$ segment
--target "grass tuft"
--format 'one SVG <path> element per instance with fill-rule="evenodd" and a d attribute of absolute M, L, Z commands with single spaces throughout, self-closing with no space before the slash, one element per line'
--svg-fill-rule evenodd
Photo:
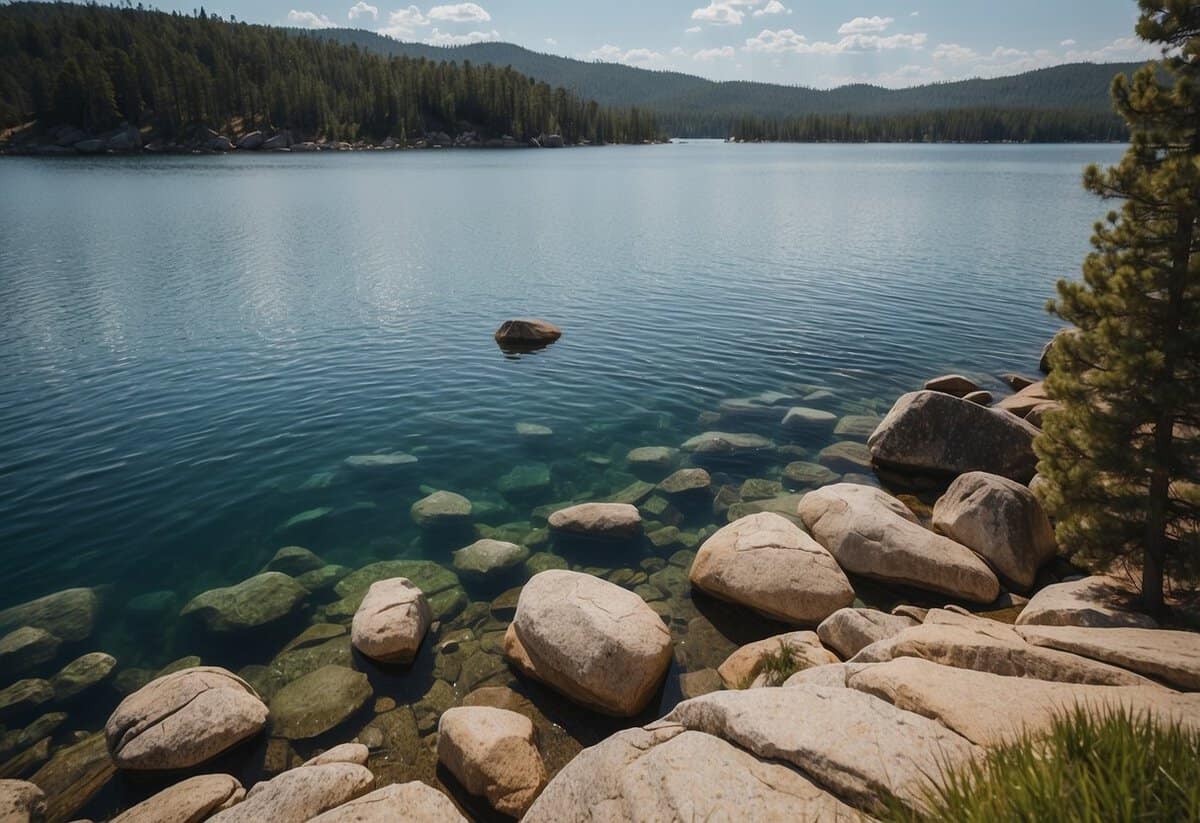
<path fill-rule="evenodd" d="M 1154 722 L 1151 718 L 1120 711 L 1097 715 L 1080 708 L 1056 720 L 1046 737 L 1024 739 L 993 749 L 984 759 L 949 773 L 943 785 L 929 792 L 926 811 L 916 811 L 892 800 L 881 819 L 895 823 L 1099 823 L 1173 823 L 1200 820 L 1200 733 Z"/>

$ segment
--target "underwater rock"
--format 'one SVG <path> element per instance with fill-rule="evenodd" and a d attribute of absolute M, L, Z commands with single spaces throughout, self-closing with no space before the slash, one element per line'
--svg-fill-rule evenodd
<path fill-rule="evenodd" d="M 266 725 L 269 709 L 246 682 L 224 669 L 212 667 L 200 667 L 181 671 L 155 680 L 124 699 L 107 721 L 104 734 L 114 763 L 121 769 L 154 771 L 190 768 L 205 762 L 260 732 Z"/>
<path fill-rule="evenodd" d="M 418 458 L 412 455 L 404 453 L 392 453 L 388 454 L 371 454 L 350 456 L 343 461 L 343 465 L 349 469 L 366 474 L 388 475 L 400 470 L 410 467 L 419 462 Z"/>
<path fill-rule="evenodd" d="M 799 461 L 788 464 L 783 471 L 783 478 L 785 482 L 794 488 L 806 489 L 819 487 L 837 482 L 841 475 L 826 467 L 816 463 Z"/>
<path fill-rule="evenodd" d="M 758 455 L 773 449 L 775 444 L 761 435 L 710 431 L 696 436 L 688 440 L 682 445 L 682 449 L 700 459 L 740 459 Z"/>
<path fill-rule="evenodd" d="M 105 737 L 101 732 L 83 738 L 73 745 L 58 749 L 50 759 L 29 780 L 44 791 L 47 799 L 46 816 L 49 821 L 71 820 L 97 794 L 107 786 L 117 773 L 105 744 Z"/>
<path fill-rule="evenodd" d="M 351 634 L 354 647 L 371 659 L 389 663 L 408 663 L 414 658 L 433 620 L 433 615 L 423 592 L 409 580 L 404 578 L 395 578 L 372 583 L 353 618 Z"/>
<path fill-rule="evenodd" d="M 106 681 L 112 674 L 117 664 L 117 659 L 101 651 L 84 655 L 69 663 L 50 680 L 57 701 L 64 702 L 75 698 Z"/>
<path fill-rule="evenodd" d="M 958 477 L 934 506 L 932 524 L 944 534 L 979 554 L 1005 579 L 1024 591 L 1033 586 L 1040 568 L 1055 557 L 1057 550 L 1054 529 L 1038 501 L 1027 487 L 1006 478 L 981 472 L 971 472 Z"/>
<path fill-rule="evenodd" d="M 42 629 L 66 642 L 80 642 L 90 637 L 94 630 L 95 622 L 100 606 L 100 600 L 95 590 L 87 588 L 73 588 L 42 597 L 32 601 L 0 611 L 0 632 L 6 633 L 18 628 L 29 627 Z"/>
<path fill-rule="evenodd" d="M 472 516 L 472 504 L 466 497 L 452 492 L 444 491 L 437 491 L 413 504 L 411 511 L 412 520 L 423 529 L 433 529 L 459 527 L 468 525 Z"/>
<path fill-rule="evenodd" d="M 533 723 L 523 715 L 503 709 L 481 706 L 450 708 L 441 716 L 438 726 L 437 754 L 439 762 L 472 794 L 485 797 L 492 808 L 503 814 L 518 818 L 525 812 L 545 785 L 547 778 L 545 766 L 534 742 L 535 735 Z"/>
<path fill-rule="evenodd" d="M 516 423 L 515 430 L 519 438 L 524 441 L 534 443 L 539 443 L 545 441 L 554 436 L 554 431 L 549 427 L 544 425 L 525 422 Z"/>
<path fill-rule="evenodd" d="M 306 573 L 320 569 L 326 565 L 317 555 L 308 549 L 297 546 L 288 546 L 279 549 L 268 563 L 263 571 L 276 571 L 297 578 Z"/>
<path fill-rule="evenodd" d="M 309 593 L 291 577 L 279 572 L 265 572 L 229 587 L 210 590 L 194 598 L 181 610 L 181 618 L 193 616 L 210 632 L 216 634 L 230 634 L 266 628 L 284 621 L 299 612 Z"/>
<path fill-rule="evenodd" d="M 721 529 L 703 544 L 691 568 L 690 579 L 693 585 L 721 599 L 743 605 L 771 618 L 794 624 L 815 624 L 854 601 L 854 590 L 832 555 L 791 521 L 772 513 L 760 513 L 743 518 Z"/>
<path fill-rule="evenodd" d="M 192 777 L 163 790 L 114 818 L 111 823 L 190 823 L 203 820 L 241 801 L 245 796 L 246 792 L 238 780 L 228 774 L 211 774 Z"/>
<path fill-rule="evenodd" d="M 992 603 L 999 594 L 999 581 L 983 560 L 968 548 L 922 527 L 908 508 L 895 498 L 880 490 L 866 486 L 842 483 L 808 493 L 799 504 L 798 512 L 812 536 L 830 552 L 844 570 L 886 582 L 911 586 L 979 603 Z"/>
<path fill-rule="evenodd" d="M 834 435 L 840 439 L 867 442 L 871 435 L 883 420 L 878 415 L 848 415 L 840 419 L 834 430 Z"/>
<path fill-rule="evenodd" d="M 869 441 L 871 455 L 880 465 L 903 471 L 956 475 L 974 471 L 982 471 L 1026 483 L 1035 475 L 1037 460 L 1032 443 L 1039 433 L 1037 428 L 1004 410 L 990 409 L 941 393 L 925 391 L 906 394 L 899 399 Z"/>
<path fill-rule="evenodd" d="M 0 670 L 9 676 L 18 676 L 36 668 L 53 660 L 57 654 L 62 641 L 51 633 L 42 629 L 26 626 L 12 631 L 0 638 Z"/>
<path fill-rule="evenodd" d="M 366 675 L 341 666 L 331 665 L 323 667 L 284 686 L 273 698 L 270 705 L 271 729 L 273 734 L 291 740 L 299 740 L 317 737 L 337 727 L 361 710 L 372 695 L 372 689 Z"/>
<path fill-rule="evenodd" d="M 872 462 L 871 453 L 867 446 L 857 442 L 843 441 L 831 445 L 821 450 L 818 456 L 818 462 L 833 471 L 840 473 L 870 473 Z"/>
<path fill-rule="evenodd" d="M 473 575 L 482 577 L 507 571 L 523 563 L 529 556 L 528 549 L 513 543 L 495 540 L 485 539 L 477 541 L 469 546 L 453 552 L 453 566 L 459 574 Z"/>
<path fill-rule="evenodd" d="M 656 486 L 652 483 L 641 481 L 636 481 L 610 497 L 605 502 L 638 505 L 654 493 Z"/>
<path fill-rule="evenodd" d="M 569 568 L 568 562 L 563 558 L 557 555 L 547 552 L 539 552 L 529 557 L 525 564 L 526 573 L 531 577 L 541 572 L 553 569 L 565 569 Z"/>
<path fill-rule="evenodd" d="M 793 436 L 800 437 L 816 437 L 829 435 L 834 429 L 838 421 L 837 416 L 829 412 L 805 407 L 794 407 L 788 410 L 782 421 L 783 429 Z"/>
<path fill-rule="evenodd" d="M 549 466 L 541 463 L 517 465 L 506 474 L 500 477 L 497 482 L 497 490 L 507 498 L 514 501 L 528 499 L 543 493 L 551 487 L 551 472 Z"/>
<path fill-rule="evenodd" d="M 50 683 L 43 679 L 30 678 L 18 681 L 0 691 L 0 722 L 7 722 L 15 718 L 27 717 L 39 707 L 54 699 L 54 690 Z"/>
<path fill-rule="evenodd" d="M 780 497 L 785 493 L 782 483 L 764 478 L 748 478 L 741 486 L 739 492 L 740 499 L 744 502 L 753 502 Z"/>
<path fill-rule="evenodd" d="M 668 472 L 678 459 L 678 449 L 661 446 L 637 447 L 626 454 L 626 461 L 630 468 L 635 471 L 640 470 L 652 472 Z"/>
<path fill-rule="evenodd" d="M 540 573 L 525 585 L 505 638 L 505 654 L 520 671 L 555 688 L 570 699 L 607 714 L 630 717 L 640 712 L 647 704 L 665 677 L 671 656 L 671 634 L 656 613 L 637 595 L 599 578 L 559 569 Z"/>
<path fill-rule="evenodd" d="M 586 503 L 559 510 L 550 515 L 548 523 L 553 530 L 592 537 L 623 540 L 632 538 L 641 533 L 642 525 L 641 516 L 636 507 L 625 504 L 603 503 Z"/>
<path fill-rule="evenodd" d="M 688 468 L 678 470 L 662 481 L 658 486 L 658 490 L 665 494 L 673 496 L 686 495 L 707 491 L 711 486 L 711 477 L 708 471 L 701 468 Z"/>

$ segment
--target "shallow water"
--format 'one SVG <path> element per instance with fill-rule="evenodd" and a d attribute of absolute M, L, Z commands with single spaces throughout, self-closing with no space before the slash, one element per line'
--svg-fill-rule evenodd
<path fill-rule="evenodd" d="M 1037 354 L 1057 325 L 1042 309 L 1057 278 L 1077 272 L 1093 221 L 1106 210 L 1078 185 L 1083 165 L 1118 160 L 1118 146 L 731 146 L 700 141 L 678 146 L 538 152 L 434 152 L 71 160 L 5 159 L 0 165 L 0 513 L 1 608 L 65 587 L 108 585 L 98 643 L 127 666 L 154 667 L 201 649 L 207 663 L 266 662 L 279 645 L 207 642 L 174 632 L 177 608 L 200 591 L 235 583 L 259 571 L 279 547 L 298 543 L 347 568 L 400 557 L 448 562 L 462 535 L 422 536 L 408 515 L 423 486 L 466 494 L 490 524 L 526 523 L 539 505 L 608 496 L 631 483 L 623 455 L 639 445 L 675 445 L 708 428 L 778 434 L 769 426 L 699 421 L 722 400 L 778 390 L 801 397 L 822 386 L 834 396 L 811 403 L 841 414 L 886 411 L 896 396 L 938 373 L 964 371 L 997 389 L 1001 371 L 1035 371 Z M 566 329 L 562 341 L 534 356 L 506 357 L 490 338 L 501 319 L 521 315 L 546 316 Z M 496 483 L 515 466 L 548 465 L 549 486 L 505 500 Z M 174 592 L 152 632 L 138 632 L 123 604 L 147 592 Z M 349 470 L 348 456 L 395 451 L 413 454 L 420 462 L 383 476 Z M 661 552 L 641 547 L 631 556 L 570 557 L 578 565 L 639 570 L 648 556 L 673 554 L 678 545 Z M 726 482 L 777 475 L 790 456 L 723 468 Z M 537 445 L 516 436 L 519 421 L 550 426 L 554 436 Z M 683 524 L 693 534 L 724 520 L 705 510 Z M 814 455 L 829 441 L 795 443 Z M 472 600 L 498 594 L 475 586 Z"/>

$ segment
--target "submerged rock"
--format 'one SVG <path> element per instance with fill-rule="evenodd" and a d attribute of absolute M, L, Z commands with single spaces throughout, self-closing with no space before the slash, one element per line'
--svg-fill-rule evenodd
<path fill-rule="evenodd" d="M 0 670 L 10 676 L 21 675 L 53 660 L 57 654 L 62 641 L 47 630 L 25 626 L 15 630 L 0 638 Z"/>
<path fill-rule="evenodd" d="M 525 441 L 534 442 L 541 442 L 551 438 L 554 434 L 553 429 L 544 425 L 525 422 L 516 423 L 515 429 L 519 438 Z"/>
<path fill-rule="evenodd" d="M 205 762 L 260 732 L 266 724 L 269 709 L 246 682 L 226 670 L 212 667 L 196 667 L 158 678 L 124 699 L 107 721 L 105 735 L 113 761 L 119 768 L 133 770 L 166 770 L 190 768 Z"/>
<path fill-rule="evenodd" d="M 507 498 L 515 500 L 525 499 L 545 492 L 551 485 L 551 472 L 549 466 L 541 463 L 521 465 L 515 467 L 497 480 L 497 489 Z"/>
<path fill-rule="evenodd" d="M 391 474 L 417 464 L 420 460 L 412 455 L 404 453 L 391 453 L 387 454 L 371 454 L 350 456 L 343 461 L 343 465 L 349 469 L 366 474 Z"/>
<path fill-rule="evenodd" d="M 547 778 L 545 767 L 534 742 L 535 735 L 533 723 L 526 717 L 513 711 L 482 706 L 450 708 L 441 716 L 438 726 L 437 754 L 439 762 L 472 794 L 485 797 L 490 805 L 499 812 L 517 818 L 524 814 L 545 785 Z"/>
<path fill-rule="evenodd" d="M 207 591 L 191 600 L 181 612 L 181 617 L 194 616 L 210 633 L 227 634 L 265 628 L 281 622 L 294 615 L 302 606 L 309 592 L 288 575 L 278 572 L 266 572 L 232 586 Z"/>
<path fill-rule="evenodd" d="M 711 485 L 711 476 L 706 470 L 699 468 L 687 468 L 675 472 L 662 481 L 658 486 L 658 490 L 667 495 L 686 495 L 691 493 L 707 491 Z"/>
<path fill-rule="evenodd" d="M 882 421 L 882 418 L 875 415 L 848 415 L 840 419 L 834 431 L 835 436 L 844 440 L 854 440 L 866 442 Z"/>
<path fill-rule="evenodd" d="M 898 470 L 958 475 L 976 470 L 999 475 L 1020 482 L 1029 482 L 1036 470 L 1037 458 L 1033 450 L 1033 442 L 1039 433 L 1035 427 L 1003 410 L 990 409 L 938 392 L 925 391 L 907 394 L 901 397 L 869 440 L 870 450 L 875 462 Z"/>
<path fill-rule="evenodd" d="M 0 722 L 7 722 L 12 719 L 29 716 L 38 707 L 54 699 L 54 690 L 50 683 L 43 679 L 35 679 L 31 678 L 18 681 L 0 691 Z"/>
<path fill-rule="evenodd" d="M 559 510 L 550 515 L 548 523 L 552 530 L 591 537 L 623 540 L 632 538 L 640 534 L 642 529 L 642 518 L 636 507 L 627 504 L 605 503 L 586 503 Z"/>
<path fill-rule="evenodd" d="M 117 659 L 103 652 L 94 652 L 80 657 L 69 663 L 50 680 L 57 701 L 64 702 L 75 698 L 103 683 L 111 676 L 117 664 Z"/>
<path fill-rule="evenodd" d="M 22 627 L 30 627 L 42 629 L 66 642 L 79 642 L 87 639 L 93 633 L 100 606 L 100 600 L 95 590 L 87 588 L 75 588 L 59 592 L 0 611 L 0 632 L 6 633 Z"/>
<path fill-rule="evenodd" d="M 522 564 L 529 556 L 529 550 L 513 543 L 497 540 L 483 539 L 453 553 L 453 567 L 461 574 L 475 575 L 482 577 L 507 571 Z"/>
<path fill-rule="evenodd" d="M 658 446 L 654 447 L 642 447 L 631 450 L 626 457 L 627 462 L 632 469 L 644 469 L 664 472 L 669 471 L 677 459 L 678 449 L 667 447 Z"/>
<path fill-rule="evenodd" d="M 270 704 L 272 734 L 292 740 L 297 740 L 317 737 L 337 727 L 362 709 L 373 693 L 366 675 L 341 666 L 330 665 L 319 669 L 286 685 L 275 695 Z"/>
<path fill-rule="evenodd" d="M 1025 591 L 1034 584 L 1038 570 L 1055 556 L 1057 548 L 1053 527 L 1037 500 L 1027 487 L 1006 478 L 981 472 L 973 472 L 959 476 L 936 504 L 933 511 L 933 524 L 947 536 L 971 549 L 981 556 L 1003 577 Z"/>
<path fill-rule="evenodd" d="M 854 601 L 854 590 L 831 554 L 793 523 L 777 514 L 762 513 L 746 517 L 721 529 L 702 545 L 689 574 L 692 584 L 714 596 L 746 606 L 769 617 L 791 623 L 815 624 Z"/>
<path fill-rule="evenodd" d="M 86 737 L 71 745 L 58 749 L 49 760 L 30 777 L 30 781 L 43 790 L 47 798 L 46 817 L 49 821 L 72 820 L 82 808 L 112 780 L 117 772 L 106 748 L 104 734 L 97 733 Z"/>
<path fill-rule="evenodd" d="M 838 420 L 836 415 L 826 411 L 804 407 L 794 407 L 788 410 L 782 421 L 783 428 L 794 436 L 826 436 L 833 432 Z"/>
<path fill-rule="evenodd" d="M 981 558 L 969 549 L 922 527 L 907 507 L 881 490 L 866 486 L 842 483 L 808 493 L 799 504 L 799 514 L 816 541 L 829 550 L 840 566 L 848 572 L 892 583 L 912 586 L 980 603 L 991 603 L 999 596 L 999 581 Z"/>
<path fill-rule="evenodd" d="M 833 471 L 841 473 L 867 473 L 871 471 L 872 460 L 870 450 L 860 442 L 843 441 L 831 445 L 821 450 L 818 455 L 818 462 L 823 466 Z"/>
<path fill-rule="evenodd" d="M 793 487 L 802 489 L 815 488 L 837 482 L 842 476 L 821 464 L 799 461 L 788 464 L 783 471 L 784 481 Z"/>
<path fill-rule="evenodd" d="M 468 525 L 472 516 L 472 504 L 467 498 L 455 493 L 446 491 L 438 491 L 414 503 L 411 509 L 411 517 L 417 525 L 425 529 L 459 527 Z"/>
<path fill-rule="evenodd" d="M 414 658 L 433 620 L 433 615 L 423 592 L 410 580 L 403 578 L 393 578 L 372 583 L 354 616 L 351 632 L 353 646 L 372 660 L 391 663 L 408 663 Z"/>
<path fill-rule="evenodd" d="M 671 659 L 671 636 L 659 617 L 639 596 L 605 580 L 574 572 L 553 569 L 534 576 L 522 589 L 515 616 L 505 635 L 505 655 L 520 671 L 557 689 L 572 700 L 605 713 L 620 716 L 635 716 L 646 706 L 664 678 Z"/>
<path fill-rule="evenodd" d="M 307 573 L 323 568 L 326 564 L 317 555 L 308 549 L 297 546 L 288 546 L 279 549 L 268 563 L 264 571 L 275 571 L 297 578 Z"/>
<path fill-rule="evenodd" d="M 711 431 L 696 436 L 686 441 L 682 446 L 683 451 L 693 454 L 698 459 L 738 459 L 750 457 L 772 450 L 775 444 L 760 435 Z"/>

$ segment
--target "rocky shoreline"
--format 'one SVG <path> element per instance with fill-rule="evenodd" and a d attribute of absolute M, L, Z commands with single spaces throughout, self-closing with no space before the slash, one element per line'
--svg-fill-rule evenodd
<path fill-rule="evenodd" d="M 28 130 L 11 134 L 0 146 L 0 154 L 34 156 L 80 156 L 149 154 L 188 155 L 218 154 L 392 151 L 435 149 L 555 149 L 593 146 L 591 142 L 569 143 L 559 134 L 544 134 L 522 141 L 509 135 L 485 137 L 474 131 L 466 131 L 454 137 L 440 130 L 412 139 L 389 137 L 381 141 L 338 141 L 302 135 L 289 130 L 271 131 L 255 130 L 222 132 L 206 127 L 193 128 L 182 138 L 171 139 L 160 137 L 128 124 L 123 124 L 116 129 L 94 134 L 69 126 L 59 126 L 41 134 Z"/>
<path fill-rule="evenodd" d="M 633 481 L 604 499 L 573 499 L 533 508 L 528 522 L 490 523 L 483 503 L 449 490 L 424 488 L 409 513 L 418 529 L 461 546 L 447 564 L 400 558 L 347 569 L 298 546 L 284 546 L 258 574 L 178 603 L 173 593 L 149 593 L 123 604 L 127 620 L 181 622 L 200 640 L 228 651 L 255 637 L 276 649 L 269 662 L 210 666 L 207 651 L 156 669 L 122 666 L 116 656 L 96 651 L 108 590 L 72 588 L 0 612 L 0 820 L 238 821 L 379 820 L 867 819 L 892 797 L 917 810 L 930 780 L 1074 706 L 1125 708 L 1200 729 L 1200 634 L 1163 627 L 1131 608 L 1132 593 L 1120 576 L 1086 576 L 1072 566 L 1031 489 L 1037 482 L 1032 442 L 1051 401 L 1040 382 L 1011 374 L 1002 379 L 1014 392 L 999 399 L 964 375 L 946 375 L 901 398 L 882 416 L 813 385 L 724 401 L 697 422 L 704 431 L 679 445 L 638 446 L 622 458 Z M 548 467 L 517 466 L 496 485 L 516 507 L 536 505 L 550 484 Z M 382 453 L 349 457 L 343 470 L 375 477 L 413 471 L 416 456 Z M 535 446 L 554 436 L 546 426 L 519 424 L 516 435 Z M 292 530 L 328 515 L 312 509 L 292 517 Z M 768 455 L 773 470 L 738 478 Z"/>

